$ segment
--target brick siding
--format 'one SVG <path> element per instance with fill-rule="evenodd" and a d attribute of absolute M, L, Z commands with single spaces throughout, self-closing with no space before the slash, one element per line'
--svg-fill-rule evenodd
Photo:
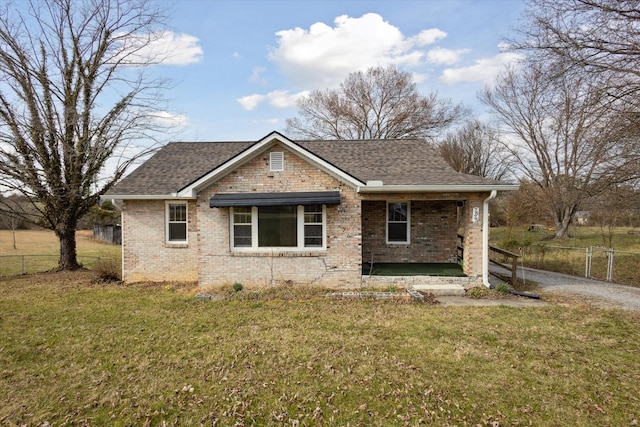
<path fill-rule="evenodd" d="M 361 247 L 360 200 L 354 189 L 344 184 L 280 146 L 276 146 L 259 155 L 201 192 L 198 203 L 199 225 L 199 282 L 202 287 L 238 283 L 257 285 L 266 285 L 274 283 L 295 283 L 316 284 L 333 287 L 353 286 L 359 284 L 361 267 L 360 257 Z M 230 250 L 230 237 L 229 208 L 209 208 L 209 199 L 216 193 L 321 191 L 340 191 L 341 204 L 326 206 L 327 250 L 312 250 L 300 252 L 234 252 Z M 270 151 L 285 151 L 284 171 L 273 172 L 269 170 L 269 155 Z"/>
<path fill-rule="evenodd" d="M 187 244 L 166 244 L 165 239 L 165 201 L 150 201 L 124 200 L 122 209 L 123 215 L 122 233 L 123 241 L 123 279 L 128 282 L 151 281 L 197 281 L 197 214 L 194 202 L 188 202 L 188 231 Z"/>
<path fill-rule="evenodd" d="M 400 244 L 386 243 L 386 213 L 387 205 L 386 201 L 363 201 L 362 210 L 363 236 L 363 249 L 362 254 L 364 262 L 398 262 L 421 263 L 457 263 L 457 201 L 424 201 L 416 200 L 410 202 L 410 235 L 409 244 Z"/>

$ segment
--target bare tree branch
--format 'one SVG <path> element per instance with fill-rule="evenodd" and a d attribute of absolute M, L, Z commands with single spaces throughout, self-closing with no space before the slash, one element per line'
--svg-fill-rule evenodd
<path fill-rule="evenodd" d="M 155 148 L 161 125 L 153 116 L 164 106 L 159 92 L 166 86 L 164 81 L 148 77 L 143 66 L 157 63 L 161 58 L 151 56 L 142 62 L 141 49 L 158 37 L 162 14 L 143 0 L 49 0 L 30 2 L 27 8 L 8 7 L 0 16 L 0 189 L 26 196 L 39 217 L 40 224 L 53 230 L 60 240 L 60 269 L 78 269 L 75 246 L 75 229 L 78 221 L 123 175 L 132 164 Z M 113 173 L 103 177 L 104 167 L 109 159 L 116 159 Z M 33 213 L 30 209 L 25 219 L 34 221 Z"/>
<path fill-rule="evenodd" d="M 330 139 L 347 140 L 362 139 L 421 138 L 433 140 L 444 130 L 467 114 L 463 107 L 438 98 L 434 92 L 425 97 L 418 93 L 410 73 L 389 66 L 371 68 L 365 73 L 360 72 L 352 73 L 341 85 L 339 89 L 328 89 L 313 92 L 298 102 L 299 118 L 288 119 L 286 132 L 294 137 L 305 139 Z"/>
<path fill-rule="evenodd" d="M 512 134 L 514 140 L 508 147 L 515 159 L 519 170 L 542 189 L 553 212 L 556 225 L 556 237 L 565 238 L 578 206 L 587 198 L 638 175 L 637 168 L 633 175 L 627 175 L 637 164 L 637 150 L 625 153 L 630 125 L 627 114 L 610 108 L 609 97 L 605 89 L 582 75 L 575 73 L 556 74 L 551 67 L 529 64 L 521 70 L 510 69 L 499 76 L 494 87 L 485 89 L 479 98 L 489 107 Z"/>

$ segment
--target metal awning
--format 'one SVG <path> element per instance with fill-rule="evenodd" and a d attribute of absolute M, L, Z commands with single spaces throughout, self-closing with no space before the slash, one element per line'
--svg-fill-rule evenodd
<path fill-rule="evenodd" d="M 340 195 L 339 191 L 323 191 L 321 192 L 290 192 L 268 193 L 223 193 L 215 194 L 210 200 L 210 207 L 230 207 L 253 206 L 276 206 L 289 205 L 340 204 Z"/>

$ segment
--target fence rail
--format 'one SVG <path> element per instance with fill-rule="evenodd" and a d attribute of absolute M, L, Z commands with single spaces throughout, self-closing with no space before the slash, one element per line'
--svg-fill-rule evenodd
<path fill-rule="evenodd" d="M 59 255 L 0 255 L 0 276 L 11 276 L 38 273 L 48 271 L 56 268 L 58 264 Z M 110 257 L 88 256 L 78 255 L 78 262 L 86 268 L 91 270 L 96 268 L 102 260 L 120 261 Z"/>

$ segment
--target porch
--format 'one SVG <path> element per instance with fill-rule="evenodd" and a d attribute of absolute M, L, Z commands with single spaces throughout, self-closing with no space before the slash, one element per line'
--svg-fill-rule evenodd
<path fill-rule="evenodd" d="M 390 262 L 384 263 L 375 263 L 363 262 L 362 275 L 377 276 L 425 276 L 448 277 L 466 277 L 460 264 L 454 263 L 394 263 Z"/>

